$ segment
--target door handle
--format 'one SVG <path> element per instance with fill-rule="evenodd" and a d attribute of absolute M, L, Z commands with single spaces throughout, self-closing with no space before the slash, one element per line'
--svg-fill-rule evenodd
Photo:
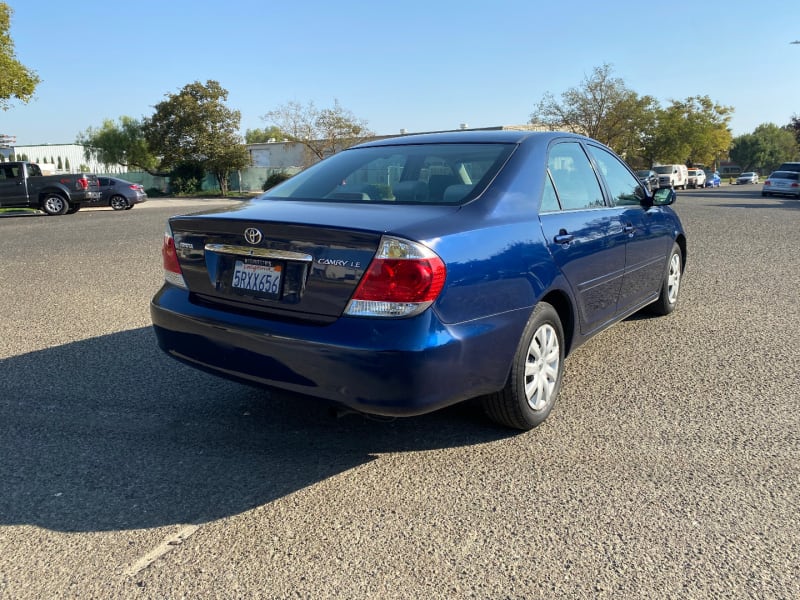
<path fill-rule="evenodd" d="M 575 235 L 567 233 L 566 229 L 561 229 L 557 235 L 554 238 L 555 243 L 560 244 L 568 244 L 573 241 Z"/>
<path fill-rule="evenodd" d="M 635 231 L 635 227 L 631 224 L 629 223 L 623 226 L 623 232 L 627 234 L 631 237 L 632 237 Z"/>

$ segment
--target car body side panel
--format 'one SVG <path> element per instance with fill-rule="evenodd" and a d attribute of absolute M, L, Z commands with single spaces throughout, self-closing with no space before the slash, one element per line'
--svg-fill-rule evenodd
<path fill-rule="evenodd" d="M 540 217 L 543 231 L 554 260 L 567 279 L 577 303 L 577 312 L 579 316 L 581 334 L 588 334 L 614 316 L 625 269 L 625 249 L 626 237 L 616 213 L 609 208 L 543 213 Z M 572 236 L 568 241 L 559 241 L 563 236 Z"/>

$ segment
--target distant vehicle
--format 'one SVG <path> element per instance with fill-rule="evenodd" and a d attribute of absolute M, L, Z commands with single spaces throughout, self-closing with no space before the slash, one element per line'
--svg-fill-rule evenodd
<path fill-rule="evenodd" d="M 86 206 L 109 206 L 114 210 L 130 210 L 135 204 L 147 201 L 147 196 L 142 185 L 121 179 L 112 177 L 99 176 L 98 178 L 101 194 L 101 198 L 97 201 Z"/>
<path fill-rule="evenodd" d="M 739 175 L 736 181 L 737 185 L 751 184 L 755 184 L 759 183 L 759 177 L 757 173 L 753 172 L 744 172 Z"/>
<path fill-rule="evenodd" d="M 659 188 L 663 188 L 686 189 L 688 185 L 688 170 L 686 166 L 681 164 L 673 164 L 669 165 L 659 165 L 652 168 L 659 176 Z"/>
<path fill-rule="evenodd" d="M 705 172 L 701 169 L 697 168 L 689 168 L 688 171 L 688 187 L 693 188 L 704 187 L 706 180 L 706 176 Z"/>
<path fill-rule="evenodd" d="M 782 164 L 775 171 L 789 171 L 800 172 L 800 162 L 786 162 Z"/>
<path fill-rule="evenodd" d="M 686 255 L 686 237 L 679 218 L 671 208 L 676 196 L 671 188 L 649 193 L 628 166 L 606 146 L 588 138 L 561 132 L 477 131 L 420 135 L 367 142 L 332 155 L 236 208 L 169 217 L 162 246 L 165 283 L 150 303 L 157 343 L 170 357 L 218 375 L 322 398 L 361 412 L 390 416 L 418 415 L 478 396 L 490 418 L 513 428 L 530 429 L 548 417 L 561 387 L 565 356 L 590 337 L 643 308 L 664 316 L 676 307 Z M 624 362 L 633 360 L 631 351 L 618 347 L 615 356 Z"/>
<path fill-rule="evenodd" d="M 794 196 L 800 199 L 800 172 L 792 171 L 775 171 L 764 181 L 761 194 L 762 196 L 783 195 L 787 195 Z"/>
<path fill-rule="evenodd" d="M 704 173 L 706 177 L 705 184 L 705 188 L 712 187 L 719 187 L 721 183 L 721 179 L 720 174 L 716 171 L 705 171 Z"/>
<path fill-rule="evenodd" d="M 99 199 L 100 195 L 96 174 L 71 174 L 44 175 L 38 164 L 25 162 L 0 162 L 0 208 L 29 208 L 41 210 L 48 215 L 72 214 L 78 211 L 83 203 L 87 203 Z"/>
<path fill-rule="evenodd" d="M 640 170 L 635 173 L 639 179 L 647 188 L 651 192 L 659 189 L 659 176 L 655 171 L 651 170 Z"/>

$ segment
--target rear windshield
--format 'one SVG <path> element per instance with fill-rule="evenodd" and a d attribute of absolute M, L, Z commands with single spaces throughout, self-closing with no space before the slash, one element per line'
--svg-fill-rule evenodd
<path fill-rule="evenodd" d="M 800 173 L 796 172 L 788 171 L 778 171 L 771 174 L 770 177 L 772 179 L 786 179 L 793 180 L 797 181 L 800 177 Z"/>
<path fill-rule="evenodd" d="M 265 193 L 262 198 L 343 202 L 427 204 L 461 204 L 479 195 L 497 173 L 515 148 L 514 144 L 493 143 L 489 144 L 425 144 L 365 147 L 346 150 L 310 167 Z"/>

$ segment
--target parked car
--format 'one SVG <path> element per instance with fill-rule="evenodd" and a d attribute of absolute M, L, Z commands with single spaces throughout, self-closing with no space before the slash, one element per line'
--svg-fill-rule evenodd
<path fill-rule="evenodd" d="M 640 170 L 635 173 L 640 181 L 647 186 L 648 191 L 652 192 L 659 188 L 659 176 L 655 171 L 651 170 Z"/>
<path fill-rule="evenodd" d="M 719 172 L 715 171 L 705 171 L 706 179 L 705 183 L 705 187 L 719 187 L 721 183 L 721 178 Z"/>
<path fill-rule="evenodd" d="M 129 210 L 136 204 L 147 201 L 147 196 L 142 185 L 114 177 L 99 176 L 98 179 L 100 187 L 101 195 L 100 199 L 90 204 L 84 204 L 84 206 L 109 206 L 115 210 Z"/>
<path fill-rule="evenodd" d="M 675 309 L 686 259 L 686 235 L 671 205 L 677 196 L 669 187 L 650 195 L 625 163 L 600 142 L 564 132 L 462 131 L 372 141 L 340 152 L 312 166 L 255 199 L 232 208 L 169 218 L 162 247 L 165 282 L 151 301 L 151 315 L 158 344 L 170 357 L 223 376 L 321 398 L 366 413 L 394 416 L 418 415 L 478 396 L 490 418 L 512 428 L 529 429 L 544 421 L 553 407 L 561 387 L 565 357 L 593 335 L 645 307 L 662 316 Z"/>
<path fill-rule="evenodd" d="M 759 177 L 757 173 L 753 172 L 742 172 L 738 177 L 736 181 L 737 185 L 750 184 L 755 184 L 759 183 Z"/>
<path fill-rule="evenodd" d="M 794 171 L 775 171 L 763 182 L 761 196 L 782 195 L 788 195 L 800 198 L 800 172 Z"/>
<path fill-rule="evenodd" d="M 691 188 L 701 188 L 705 186 L 706 178 L 705 172 L 701 169 L 694 168 L 690 168 L 688 171 L 688 186 Z"/>
<path fill-rule="evenodd" d="M 785 162 L 778 167 L 777 171 L 791 171 L 800 172 L 800 162 Z"/>

